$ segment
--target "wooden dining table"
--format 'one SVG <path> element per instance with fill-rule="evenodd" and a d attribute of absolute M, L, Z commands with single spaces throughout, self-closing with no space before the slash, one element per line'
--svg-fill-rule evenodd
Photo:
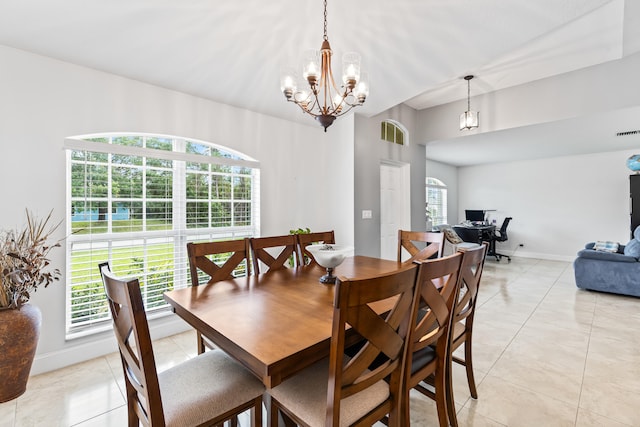
<path fill-rule="evenodd" d="M 288 268 L 250 276 L 169 291 L 164 294 L 164 298 L 178 315 L 218 347 L 241 363 L 263 381 L 267 388 L 276 386 L 289 376 L 329 355 L 333 316 L 334 285 L 321 284 L 318 279 L 326 272 L 322 267 L 316 265 L 294 268 Z M 344 262 L 333 271 L 336 276 L 350 278 L 366 278 L 393 271 L 400 267 L 400 262 L 363 256 L 347 257 Z M 381 314 L 391 306 L 382 304 L 374 309 Z"/>

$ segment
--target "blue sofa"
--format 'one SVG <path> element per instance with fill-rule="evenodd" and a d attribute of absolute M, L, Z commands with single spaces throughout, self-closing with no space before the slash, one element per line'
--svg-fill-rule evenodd
<path fill-rule="evenodd" d="M 594 249 L 595 243 L 593 242 L 587 244 L 584 249 L 580 250 L 574 263 L 574 268 L 576 285 L 580 288 L 611 293 L 640 297 L 640 225 L 634 232 L 634 239 L 625 245 L 619 245 L 617 252 L 608 252 Z"/>

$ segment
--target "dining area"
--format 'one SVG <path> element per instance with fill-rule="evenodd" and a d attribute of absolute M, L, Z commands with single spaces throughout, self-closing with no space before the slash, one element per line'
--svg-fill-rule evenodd
<path fill-rule="evenodd" d="M 486 262 L 474 317 L 473 360 L 478 399 L 471 396 L 464 366 L 452 363 L 452 382 L 459 426 L 521 427 L 548 425 L 591 427 L 637 425 L 636 377 L 629 375 L 628 364 L 639 363 L 637 344 L 629 339 L 637 334 L 632 322 L 615 321 L 637 316 L 636 298 L 608 295 L 576 289 L 573 270 L 569 262 L 564 262 L 514 257 L 511 263 Z M 0 404 L 0 416 L 6 426 L 38 426 L 119 427 L 128 424 L 127 397 L 121 358 L 114 341 L 113 352 L 53 371 L 32 376 L 25 394 L 12 402 Z M 195 330 L 185 323 L 182 329 L 160 337 L 151 325 L 153 352 L 158 372 L 167 371 L 198 357 Z M 411 426 L 434 427 L 439 425 L 435 401 L 413 389 L 410 393 Z M 250 410 L 237 416 L 241 426 L 250 426 Z M 453 352 L 456 357 L 464 353 L 464 345 Z M 614 359 L 626 362 L 612 366 L 609 361 Z M 114 336 L 110 325 L 107 334 Z M 381 421 L 375 427 L 385 426 Z"/>
<path fill-rule="evenodd" d="M 466 365 L 468 385 L 474 399 L 476 394 L 471 357 L 471 334 L 476 297 L 488 245 L 442 257 L 444 241 L 441 233 L 398 231 L 398 259 L 389 260 L 365 256 L 345 256 L 353 249 L 335 244 L 334 231 L 210 242 L 190 242 L 188 249 L 192 286 L 166 292 L 164 298 L 174 312 L 196 331 L 198 355 L 186 362 L 185 374 L 180 364 L 166 372 L 156 372 L 143 308 L 138 306 L 136 314 L 122 315 L 135 309 L 139 281 L 116 277 L 105 262 L 100 268 L 113 317 L 126 379 L 128 418 L 144 425 L 220 425 L 226 421 L 237 426 L 238 415 L 249 412 L 251 425 L 373 425 L 380 422 L 393 426 L 411 425 L 409 390 L 417 390 L 436 402 L 438 426 L 458 426 L 452 386 L 451 363 Z M 465 343 L 464 357 L 452 357 L 453 350 Z M 335 283 L 322 283 L 332 276 Z M 174 396 L 181 396 L 179 408 Z M 128 345 L 133 338 L 138 345 Z M 190 388 L 197 382 L 196 392 Z"/>

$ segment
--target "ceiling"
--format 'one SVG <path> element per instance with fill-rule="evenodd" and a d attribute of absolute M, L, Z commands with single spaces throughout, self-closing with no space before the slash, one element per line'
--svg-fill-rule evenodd
<path fill-rule="evenodd" d="M 299 64 L 302 51 L 319 47 L 322 41 L 322 0 L 242 0 L 228 1 L 196 0 L 0 0 L 0 44 L 9 46 L 277 117 L 317 126 L 294 105 L 285 101 L 279 87 L 280 69 Z M 467 74 L 478 75 L 473 81 L 473 94 L 485 93 L 620 58 L 623 54 L 625 0 L 340 0 L 328 0 L 328 34 L 337 64 L 344 51 L 358 51 L 362 56 L 362 68 L 370 74 L 371 95 L 357 113 L 372 116 L 401 103 L 421 109 L 466 98 L 466 86 L 461 77 Z M 487 134 L 470 136 L 483 142 Z"/>

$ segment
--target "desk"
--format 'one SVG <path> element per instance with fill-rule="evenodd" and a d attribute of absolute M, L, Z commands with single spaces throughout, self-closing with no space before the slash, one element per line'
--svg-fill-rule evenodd
<path fill-rule="evenodd" d="M 471 242 L 480 244 L 484 241 L 489 241 L 489 247 L 487 252 L 487 256 L 495 256 L 495 240 L 490 237 L 495 234 L 496 226 L 494 225 L 459 225 L 453 227 L 457 234 L 466 242 Z"/>
<path fill-rule="evenodd" d="M 452 227 L 460 237 L 460 238 L 466 242 L 479 243 L 490 240 L 490 236 L 495 233 L 496 225 L 457 225 Z"/>
<path fill-rule="evenodd" d="M 277 271 L 165 292 L 164 297 L 176 313 L 220 348 L 240 362 L 262 380 L 267 387 L 274 387 L 286 378 L 321 359 L 328 356 L 332 331 L 334 285 L 324 285 L 317 282 L 326 270 L 315 265 Z M 337 276 L 356 277 L 368 277 L 396 270 L 401 264 L 395 261 L 359 256 L 346 259 L 334 272 Z M 381 313 L 389 309 L 391 305 L 375 307 Z"/>

